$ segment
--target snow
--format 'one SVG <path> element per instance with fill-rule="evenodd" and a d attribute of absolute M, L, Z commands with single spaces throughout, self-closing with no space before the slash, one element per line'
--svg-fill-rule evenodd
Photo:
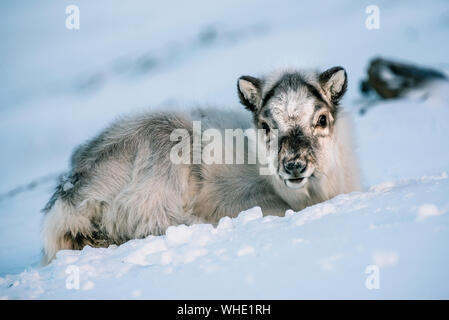
<path fill-rule="evenodd" d="M 398 256 L 395 252 L 391 251 L 382 251 L 378 252 L 374 252 L 373 255 L 373 264 L 379 266 L 377 267 L 382 267 L 390 265 L 394 265 L 397 264 L 398 260 Z"/>
<path fill-rule="evenodd" d="M 238 256 L 242 256 L 252 254 L 254 254 L 255 250 L 252 246 L 249 246 L 247 245 L 238 250 L 237 254 Z"/>
<path fill-rule="evenodd" d="M 202 1 L 188 5 L 180 1 L 154 2 L 141 1 L 131 6 L 101 1 L 80 1 L 81 29 L 69 32 L 64 26 L 66 1 L 19 4 L 1 3 L 2 43 L 0 57 L 4 62 L 0 76 L 0 135 L 4 137 L 0 159 L 0 298 L 9 299 L 142 299 L 341 298 L 372 299 L 449 298 L 449 175 L 449 151 L 447 140 L 449 109 L 449 86 L 443 83 L 433 84 L 431 97 L 425 101 L 410 98 L 378 103 L 362 117 L 356 112 L 360 106 L 358 81 L 363 78 L 368 60 L 377 54 L 447 70 L 449 15 L 447 3 L 443 1 L 402 3 L 378 1 L 381 21 L 379 30 L 366 30 L 365 23 L 367 2 L 327 1 L 317 3 L 234 1 L 221 3 Z M 38 266 L 42 243 L 39 232 L 43 208 L 55 185 L 55 176 L 67 169 L 71 151 L 121 114 L 148 108 L 184 107 L 203 103 L 240 109 L 235 92 L 235 81 L 242 74 L 257 74 L 284 66 L 326 68 L 335 65 L 345 66 L 349 76 L 349 89 L 343 104 L 352 114 L 365 190 L 358 193 L 344 194 L 297 212 L 287 211 L 285 217 L 264 216 L 259 207 L 247 209 L 236 218 L 223 217 L 217 226 L 203 224 L 171 226 L 165 235 L 130 241 L 120 246 L 59 252 L 55 261 L 43 268 Z M 379 270 L 379 289 L 367 285 L 370 270 Z M 73 187 L 67 182 L 65 191 Z"/>
<path fill-rule="evenodd" d="M 417 223 L 416 212 L 424 200 L 439 206 L 448 205 L 449 180 L 446 175 L 404 181 L 388 188 L 378 188 L 366 192 L 341 195 L 323 204 L 319 204 L 285 217 L 268 216 L 248 222 L 240 216 L 231 220 L 227 228 L 217 228 L 202 224 L 172 227 L 167 235 L 130 241 L 121 246 L 102 249 L 85 248 L 81 251 L 59 251 L 56 261 L 44 268 L 27 270 L 18 275 L 8 275 L 2 278 L 0 286 L 2 293 L 9 298 L 94 298 L 100 296 L 104 298 L 246 298 L 389 298 L 446 297 L 448 292 L 444 285 L 449 279 L 447 269 L 449 258 L 445 251 L 448 238 L 449 216 L 442 215 Z M 365 268 L 370 265 L 377 265 L 380 269 L 381 290 L 374 292 L 365 288 Z M 65 270 L 75 265 L 79 270 L 80 290 L 68 290 L 65 285 L 67 277 Z M 260 213 L 259 207 L 244 212 L 243 217 Z M 401 201 L 409 193 L 425 196 L 412 196 L 408 202 Z M 209 241 L 191 241 L 205 237 Z M 141 295 L 134 295 L 137 289 Z M 374 230 L 369 225 L 377 225 Z"/>

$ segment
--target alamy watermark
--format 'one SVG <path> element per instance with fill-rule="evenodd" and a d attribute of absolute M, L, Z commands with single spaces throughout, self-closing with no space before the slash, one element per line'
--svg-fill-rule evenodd
<path fill-rule="evenodd" d="M 68 275 L 66 279 L 66 288 L 69 290 L 79 290 L 80 288 L 80 271 L 78 266 L 74 265 L 70 265 L 66 268 L 65 273 Z"/>
<path fill-rule="evenodd" d="M 380 270 L 379 266 L 375 265 L 368 265 L 365 270 L 365 274 L 369 274 L 368 275 L 365 281 L 365 287 L 369 290 L 376 290 L 380 289 Z"/>
<path fill-rule="evenodd" d="M 65 25 L 68 30 L 79 30 L 80 28 L 80 11 L 78 6 L 76 5 L 70 5 L 66 7 L 65 12 L 67 16 L 66 15 Z"/>
<path fill-rule="evenodd" d="M 259 175 L 271 175 L 275 173 L 274 169 L 277 165 L 278 141 L 278 130 L 271 130 L 267 132 L 263 129 L 226 129 L 222 130 L 211 128 L 202 131 L 201 126 L 201 121 L 193 121 L 192 126 L 192 133 L 185 129 L 174 129 L 170 135 L 170 141 L 177 142 L 171 149 L 170 154 L 170 159 L 173 164 L 205 164 L 209 165 L 214 164 L 259 164 Z"/>
<path fill-rule="evenodd" d="M 368 16 L 366 18 L 365 23 L 365 27 L 369 30 L 376 30 L 380 29 L 380 10 L 378 6 L 376 5 L 370 5 L 366 7 L 365 12 Z"/>

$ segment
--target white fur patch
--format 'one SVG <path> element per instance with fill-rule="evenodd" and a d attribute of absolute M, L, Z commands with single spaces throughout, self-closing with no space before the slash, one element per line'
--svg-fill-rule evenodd
<path fill-rule="evenodd" d="M 344 70 L 339 70 L 341 71 L 338 71 L 332 75 L 327 84 L 327 86 L 332 94 L 339 93 L 342 89 L 346 79 L 345 72 Z"/>
<path fill-rule="evenodd" d="M 254 104 L 258 103 L 259 96 L 257 88 L 249 81 L 240 78 L 239 83 L 239 88 L 245 98 L 249 101 Z"/>

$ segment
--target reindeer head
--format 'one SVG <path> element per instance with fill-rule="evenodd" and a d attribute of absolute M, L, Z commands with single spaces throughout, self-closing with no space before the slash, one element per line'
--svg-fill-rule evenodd
<path fill-rule="evenodd" d="M 337 118 L 339 102 L 347 89 L 347 76 L 345 70 L 341 67 L 334 67 L 322 73 L 313 72 L 309 73 L 298 71 L 281 72 L 260 79 L 249 76 L 240 77 L 237 84 L 239 97 L 242 104 L 253 113 L 254 121 L 256 128 L 265 130 L 265 140 L 268 149 L 270 139 L 278 139 L 277 158 L 274 165 L 276 169 L 277 177 L 283 181 L 288 188 L 297 189 L 302 188 L 308 180 L 323 171 L 327 159 L 331 157 L 333 133 Z"/>

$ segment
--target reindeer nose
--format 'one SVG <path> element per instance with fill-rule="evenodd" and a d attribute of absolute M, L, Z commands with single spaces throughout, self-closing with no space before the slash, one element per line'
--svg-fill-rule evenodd
<path fill-rule="evenodd" d="M 288 162 L 284 160 L 284 169 L 286 172 L 287 173 L 293 175 L 298 175 L 306 170 L 307 166 L 307 162 L 302 160 L 288 161 Z"/>

